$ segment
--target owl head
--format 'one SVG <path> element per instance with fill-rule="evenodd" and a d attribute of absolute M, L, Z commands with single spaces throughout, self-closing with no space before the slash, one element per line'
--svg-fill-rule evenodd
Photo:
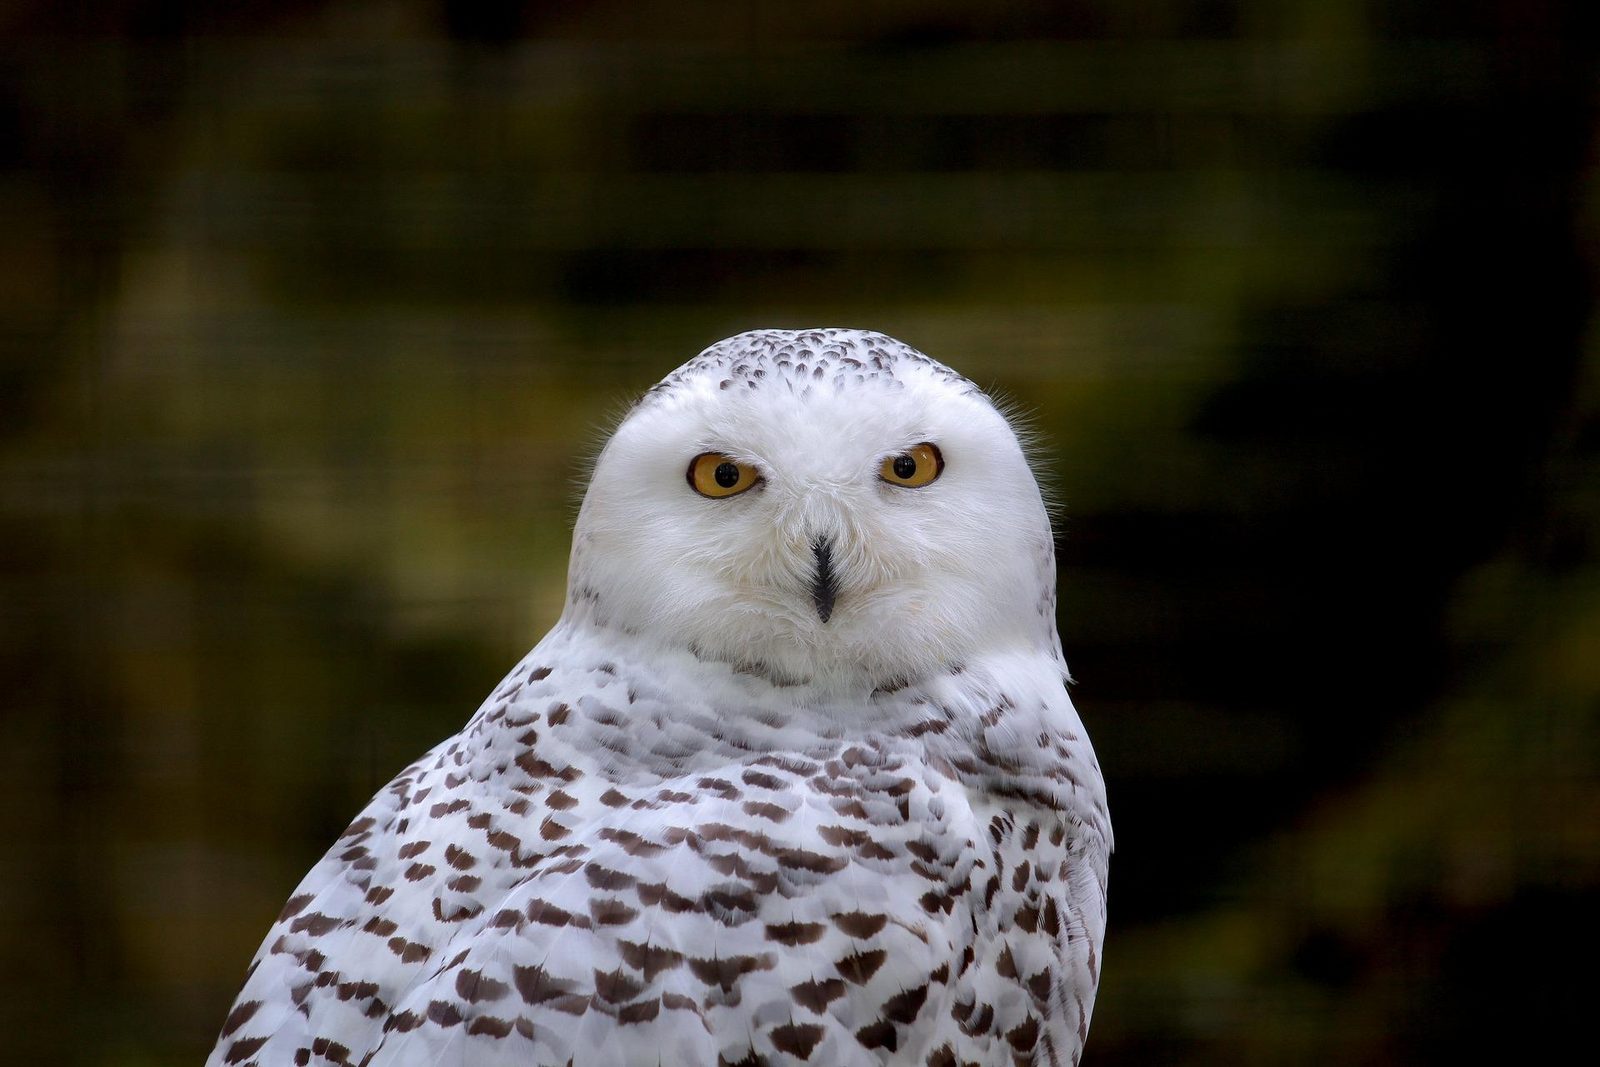
<path fill-rule="evenodd" d="M 655 386 L 625 417 L 599 456 L 575 527 L 566 617 L 626 630 L 786 685 L 839 690 L 893 688 L 991 652 L 1041 649 L 1060 658 L 1055 634 L 1053 540 L 1042 496 L 1014 431 L 988 397 L 961 376 L 891 337 L 855 329 L 756 330 L 716 343 Z"/>

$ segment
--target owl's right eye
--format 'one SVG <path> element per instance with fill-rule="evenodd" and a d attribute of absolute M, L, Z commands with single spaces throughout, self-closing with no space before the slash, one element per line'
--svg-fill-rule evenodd
<path fill-rule="evenodd" d="M 708 452 L 696 456 L 688 466 L 687 479 L 690 485 L 697 493 L 710 498 L 725 498 L 745 492 L 760 482 L 760 476 L 754 467 L 737 461 L 722 453 Z"/>

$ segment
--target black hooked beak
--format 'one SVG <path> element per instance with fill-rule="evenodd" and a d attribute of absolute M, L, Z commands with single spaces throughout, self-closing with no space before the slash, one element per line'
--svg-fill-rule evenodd
<path fill-rule="evenodd" d="M 827 623 L 832 613 L 837 590 L 837 578 L 833 570 L 831 541 L 826 538 L 819 538 L 812 543 L 812 548 L 816 561 L 816 567 L 811 588 L 813 601 L 820 619 L 823 623 Z"/>

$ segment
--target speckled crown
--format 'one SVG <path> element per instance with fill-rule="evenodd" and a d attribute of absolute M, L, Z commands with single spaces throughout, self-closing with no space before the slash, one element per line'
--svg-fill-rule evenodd
<path fill-rule="evenodd" d="M 791 386 L 831 383 L 835 388 L 871 382 L 897 382 L 897 375 L 914 366 L 930 376 L 975 390 L 971 383 L 955 371 L 891 336 L 873 331 L 832 327 L 794 330 L 764 329 L 741 333 L 715 343 L 663 379 L 646 394 L 645 399 L 667 393 L 688 380 L 718 375 L 721 390 L 738 388 L 759 389 L 768 378 L 786 381 Z"/>

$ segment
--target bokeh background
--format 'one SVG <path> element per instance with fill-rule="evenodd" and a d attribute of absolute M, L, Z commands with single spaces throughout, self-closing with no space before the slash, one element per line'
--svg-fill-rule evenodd
<path fill-rule="evenodd" d="M 568 531 L 586 456 L 618 407 L 712 340 L 753 326 L 860 325 L 898 335 L 1030 411 L 1060 499 L 1060 630 L 1109 783 L 1117 832 L 1108 950 L 1088 1060 L 1106 1065 L 1542 1062 L 1570 1038 L 1590 1047 L 1600 940 L 1600 336 L 1595 327 L 1597 5 L 1536 0 L 1110 0 L 773 4 L 396 0 L 211 5 L 165 0 L 70 4 L 13 0 L 0 10 L 0 1018 L 9 1063 L 196 1064 L 207 1050 L 260 936 L 297 880 L 374 789 L 458 724 L 561 610 Z"/>

